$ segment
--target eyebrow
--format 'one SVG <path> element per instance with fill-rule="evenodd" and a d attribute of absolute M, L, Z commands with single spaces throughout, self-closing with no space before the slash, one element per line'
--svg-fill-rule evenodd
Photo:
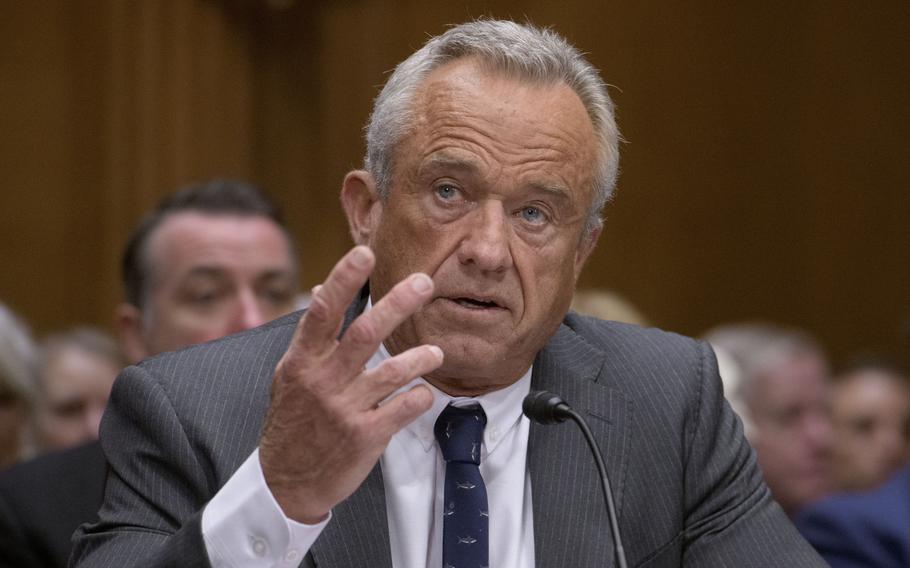
<path fill-rule="evenodd" d="M 535 191 L 544 193 L 559 201 L 571 201 L 571 197 L 569 189 L 563 185 L 559 184 L 547 184 L 533 183 L 529 186 Z"/>
<path fill-rule="evenodd" d="M 185 275 L 183 280 L 194 278 L 222 278 L 227 276 L 228 271 L 218 266 L 204 265 L 200 265 L 192 267 Z M 293 271 L 282 268 L 269 268 L 256 275 L 256 280 L 271 279 L 282 277 L 288 277 L 293 278 L 294 274 Z"/>
<path fill-rule="evenodd" d="M 420 166 L 419 171 L 422 174 L 440 169 L 452 169 L 468 173 L 476 173 L 480 169 L 474 160 L 457 157 L 443 151 L 434 154 L 429 158 Z M 570 200 L 570 193 L 569 188 L 561 184 L 535 183 L 531 183 L 527 186 L 535 191 L 547 194 L 560 201 Z"/>
<path fill-rule="evenodd" d="M 480 169 L 474 160 L 460 158 L 443 151 L 432 155 L 420 165 L 419 173 L 441 169 L 453 169 L 464 172 L 471 173 L 476 173 Z"/>

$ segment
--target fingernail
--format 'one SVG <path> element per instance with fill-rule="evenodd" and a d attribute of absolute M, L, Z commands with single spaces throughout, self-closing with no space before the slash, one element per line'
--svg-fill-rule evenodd
<path fill-rule="evenodd" d="M 415 274 L 411 281 L 411 286 L 414 291 L 419 293 L 423 293 L 431 289 L 432 283 L 431 279 L 427 275 L 423 274 Z"/>
<path fill-rule="evenodd" d="M 441 361 L 444 357 L 444 354 L 441 348 L 435 345 L 429 345 L 430 349 Z"/>
<path fill-rule="evenodd" d="M 366 248 L 367 247 L 359 246 L 354 249 L 351 259 L 353 263 L 358 267 L 364 268 L 369 265 L 370 259 L 370 255 Z"/>

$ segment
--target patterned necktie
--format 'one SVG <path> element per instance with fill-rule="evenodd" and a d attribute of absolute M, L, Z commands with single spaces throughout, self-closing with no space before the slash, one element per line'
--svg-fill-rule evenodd
<path fill-rule="evenodd" d="M 489 515 L 486 488 L 479 470 L 481 445 L 486 421 L 485 413 L 479 405 L 461 408 L 448 405 L 435 422 L 434 432 L 446 463 L 443 515 L 443 568 L 485 568 L 489 565 L 488 556 L 488 533 Z"/>

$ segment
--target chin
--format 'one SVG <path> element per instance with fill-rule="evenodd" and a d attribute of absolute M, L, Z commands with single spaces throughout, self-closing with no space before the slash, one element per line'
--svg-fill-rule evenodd
<path fill-rule="evenodd" d="M 469 339 L 453 338 L 436 343 L 443 349 L 445 356 L 443 364 L 433 375 L 489 384 L 509 383 L 519 378 L 533 362 L 533 356 L 525 363 L 505 341 L 493 342 L 474 337 Z"/>

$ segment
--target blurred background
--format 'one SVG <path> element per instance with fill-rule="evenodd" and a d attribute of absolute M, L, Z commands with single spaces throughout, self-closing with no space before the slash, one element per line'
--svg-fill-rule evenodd
<path fill-rule="evenodd" d="M 760 318 L 802 327 L 818 337 L 834 358 L 866 348 L 902 353 L 910 342 L 910 110 L 910 2 L 805 1 L 801 2 L 465 1 L 318 0 L 51 0 L 39 2 L 4 2 L 0 28 L 0 299 L 26 319 L 37 334 L 79 323 L 110 327 L 113 307 L 121 298 L 117 266 L 125 238 L 142 213 L 180 185 L 213 177 L 240 177 L 262 185 L 282 206 L 299 244 L 304 288 L 317 284 L 351 243 L 337 197 L 344 172 L 360 166 L 363 149 L 361 130 L 378 89 L 393 65 L 450 24 L 481 16 L 510 17 L 553 27 L 586 52 L 612 88 L 625 140 L 617 198 L 607 209 L 605 231 L 580 284 L 585 287 L 607 287 L 630 299 L 657 326 L 695 336 L 718 322 Z"/>

